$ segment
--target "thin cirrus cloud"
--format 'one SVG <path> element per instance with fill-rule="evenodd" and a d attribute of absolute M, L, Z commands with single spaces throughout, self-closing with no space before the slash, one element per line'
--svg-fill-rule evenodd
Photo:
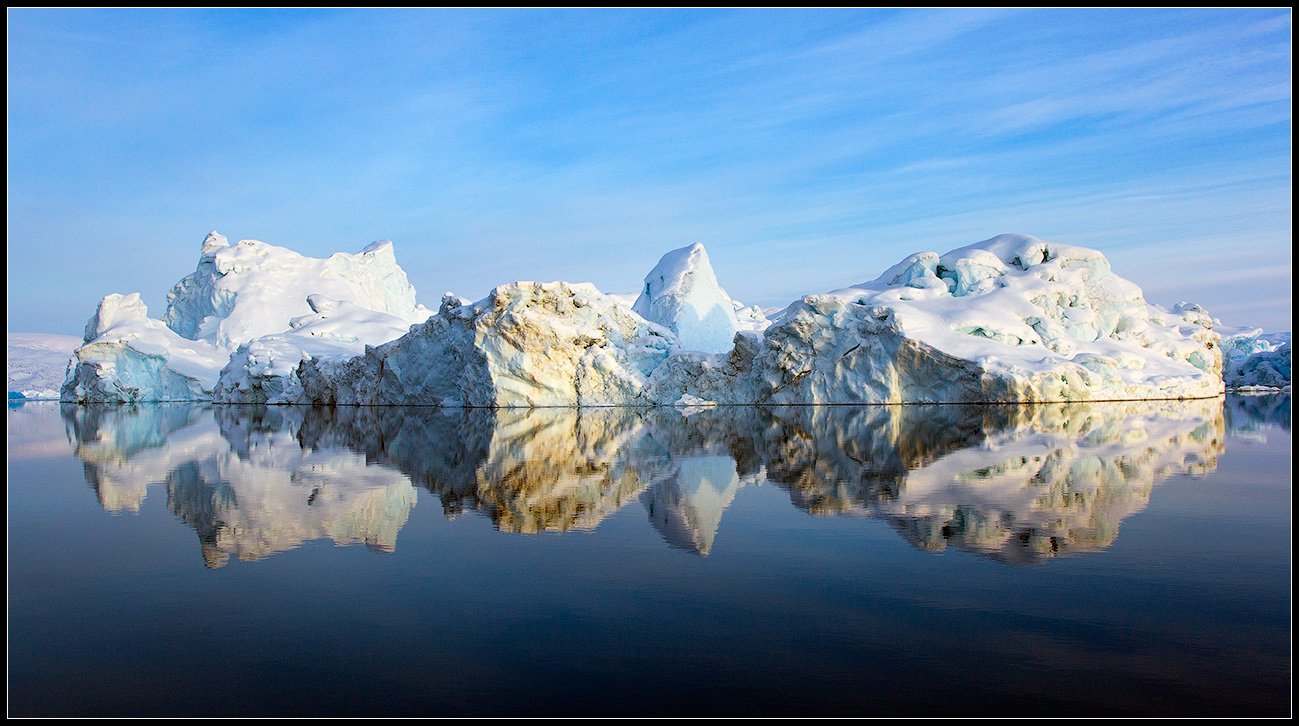
<path fill-rule="evenodd" d="M 912 251 L 949 249 L 1008 231 L 1099 248 L 1156 303 L 1198 301 L 1230 323 L 1290 328 L 1290 14 L 1280 10 L 795 11 L 632 10 L 580 11 L 11 11 L 9 15 L 9 329 L 74 332 L 108 291 L 141 291 L 156 314 L 169 285 L 193 267 L 199 241 L 210 227 L 320 255 L 390 237 L 423 302 L 433 305 L 444 289 L 473 297 L 514 278 L 588 280 L 610 291 L 634 290 L 663 251 L 700 240 L 708 245 L 723 285 L 744 302 L 780 306 L 796 296 L 867 280 Z"/>

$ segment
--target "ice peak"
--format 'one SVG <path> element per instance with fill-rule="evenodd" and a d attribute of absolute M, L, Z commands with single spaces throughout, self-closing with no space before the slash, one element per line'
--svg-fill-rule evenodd
<path fill-rule="evenodd" d="M 229 242 L 227 238 L 214 229 L 208 233 L 203 241 L 200 255 L 209 256 L 214 254 L 221 249 L 229 247 Z"/>
<path fill-rule="evenodd" d="M 667 252 L 644 279 L 645 284 L 632 309 L 648 320 L 661 324 L 675 332 L 684 348 L 716 354 L 730 350 L 738 324 L 731 299 L 719 285 L 705 248 L 700 242 Z"/>

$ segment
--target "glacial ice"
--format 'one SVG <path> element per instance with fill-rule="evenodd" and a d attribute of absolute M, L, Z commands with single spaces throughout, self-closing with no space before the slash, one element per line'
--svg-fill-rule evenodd
<path fill-rule="evenodd" d="M 102 299 L 96 312 L 87 323 L 82 346 L 76 349 L 75 358 L 61 389 L 61 400 L 83 402 L 121 402 L 202 400 L 210 398 L 228 354 L 206 341 L 183 338 L 162 322 L 148 317 L 147 309 L 137 293 L 124 295 L 114 293 Z"/>
<path fill-rule="evenodd" d="M 1198 305 L 1181 304 L 1168 311 L 1146 302 L 1138 286 L 1114 274 L 1101 252 L 1019 235 L 1003 235 L 944 254 L 914 253 L 870 282 L 798 300 L 775 314 L 739 304 L 721 288 L 702 244 L 664 254 L 633 303 L 584 283 L 518 282 L 502 285 L 475 303 L 447 294 L 435 316 L 420 306 L 387 241 L 320 261 L 252 240 L 233 245 L 213 232 L 204 242 L 198 269 L 172 288 L 164 325 L 133 312 L 137 335 L 92 339 L 78 351 L 78 373 L 63 388 L 67 400 L 157 400 L 184 395 L 223 402 L 521 407 L 560 406 L 749 404 L 983 402 L 1196 398 L 1223 392 L 1223 353 L 1216 321 Z M 1289 375 L 1288 357 L 1251 364 L 1256 376 Z M 220 361 L 199 370 L 192 358 Z"/>

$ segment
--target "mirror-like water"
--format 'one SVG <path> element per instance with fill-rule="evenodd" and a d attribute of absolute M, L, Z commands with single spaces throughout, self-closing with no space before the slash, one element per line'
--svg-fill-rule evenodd
<path fill-rule="evenodd" d="M 130 408 L 29 405 L 9 409 L 10 712 L 15 715 L 97 714 L 761 715 L 1286 714 L 1289 708 L 1290 404 L 1289 395 L 1201 401 L 1071 405 L 542 410 L 152 406 Z"/>

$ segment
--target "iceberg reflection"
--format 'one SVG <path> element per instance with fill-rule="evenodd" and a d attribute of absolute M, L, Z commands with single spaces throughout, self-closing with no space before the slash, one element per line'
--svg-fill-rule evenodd
<path fill-rule="evenodd" d="M 63 406 L 64 423 L 75 437 L 88 481 L 108 512 L 138 512 L 152 483 L 166 487 L 168 509 L 198 532 L 202 555 L 209 568 L 223 566 L 232 554 L 242 560 L 256 560 L 311 540 L 329 538 L 339 545 L 364 544 L 378 551 L 393 551 L 398 533 L 415 503 L 415 492 L 405 474 L 387 467 L 371 465 L 362 454 L 343 447 L 309 448 L 299 444 L 292 418 L 249 408 L 231 412 L 178 403 L 141 407 Z"/>
<path fill-rule="evenodd" d="M 1100 550 L 1114 542 L 1123 519 L 1145 508 L 1154 485 L 1168 476 L 1211 472 L 1224 445 L 1223 400 L 1213 400 L 1008 406 L 728 407 L 701 409 L 457 409 L 386 407 L 202 407 L 171 405 L 122 408 L 64 406 L 64 419 L 91 484 L 108 512 L 138 511 L 150 484 L 165 485 L 169 510 L 197 531 L 208 566 L 221 566 L 231 555 L 251 561 L 317 538 L 391 551 L 415 501 L 416 486 L 437 496 L 447 517 L 477 511 L 504 532 L 591 530 L 634 500 L 642 503 L 650 523 L 670 546 L 705 555 L 713 550 L 725 512 L 745 485 L 771 483 L 787 491 L 794 506 L 815 515 L 864 516 L 886 520 L 912 545 L 930 552 L 955 547 L 1008 562 L 1030 562 L 1064 553 Z"/>

